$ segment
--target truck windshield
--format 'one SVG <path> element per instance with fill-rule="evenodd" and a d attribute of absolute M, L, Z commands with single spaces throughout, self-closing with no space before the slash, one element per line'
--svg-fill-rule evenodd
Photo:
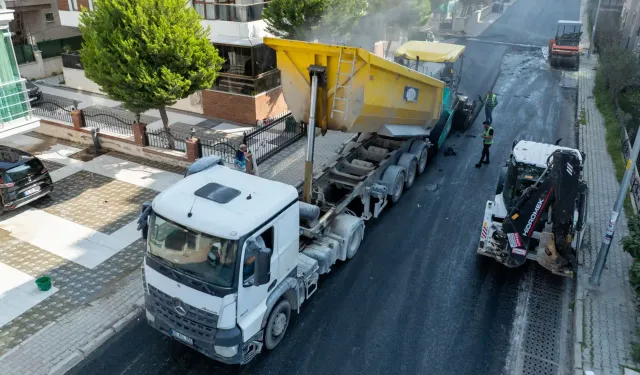
<path fill-rule="evenodd" d="M 150 227 L 148 245 L 149 254 L 159 257 L 168 262 L 175 268 L 212 284 L 224 287 L 230 287 L 233 283 L 236 261 L 237 247 L 237 241 L 225 239 L 193 231 L 167 220 L 152 212 L 150 216 Z"/>

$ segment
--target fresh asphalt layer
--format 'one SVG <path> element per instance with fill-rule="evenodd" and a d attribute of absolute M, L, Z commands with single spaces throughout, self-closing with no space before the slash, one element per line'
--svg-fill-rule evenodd
<path fill-rule="evenodd" d="M 514 326 L 526 279 L 531 277 L 533 264 L 517 269 L 508 269 L 476 254 L 484 207 L 494 193 L 499 173 L 514 140 L 525 139 L 552 143 L 563 137 L 562 145 L 575 146 L 575 90 L 560 88 L 560 71 L 550 71 L 541 50 L 514 50 L 507 46 L 460 40 L 467 45 L 462 91 L 473 98 L 494 85 L 500 103 L 494 112 L 495 142 L 491 149 L 491 164 L 478 170 L 474 166 L 480 157 L 483 112 L 466 134 L 453 134 L 445 144 L 457 153 L 446 158 L 440 153 L 397 205 L 367 225 L 365 239 L 357 256 L 349 262 L 334 267 L 333 273 L 321 278 L 320 288 L 292 323 L 284 340 L 275 351 L 261 355 L 241 370 L 247 374 L 498 374 L 513 371 L 512 349 Z M 71 372 L 75 374 L 222 374 L 236 372 L 237 368 L 221 365 L 149 328 L 142 317 L 115 336 Z M 562 1 L 519 0 L 484 34 L 511 43 L 537 44 L 553 35 L 557 19 L 578 19 L 578 0 Z"/>

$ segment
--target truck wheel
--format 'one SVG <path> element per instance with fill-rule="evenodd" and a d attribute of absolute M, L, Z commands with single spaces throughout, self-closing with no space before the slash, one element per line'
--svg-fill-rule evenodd
<path fill-rule="evenodd" d="M 399 166 L 393 166 L 388 167 L 384 173 L 382 181 L 386 185 L 388 189 L 388 193 L 391 197 L 391 203 L 394 204 L 398 202 L 401 196 L 404 189 L 405 177 L 405 172 L 403 168 Z"/>
<path fill-rule="evenodd" d="M 356 253 L 364 236 L 364 222 L 361 218 L 347 214 L 340 214 L 332 221 L 330 228 L 330 233 L 345 239 L 344 260 L 351 259 Z M 344 259 L 340 254 L 337 258 Z"/>
<path fill-rule="evenodd" d="M 274 307 L 268 320 L 265 331 L 264 340 L 265 345 L 268 350 L 274 349 L 281 341 L 287 329 L 290 320 L 291 312 L 290 304 L 287 299 L 283 299 Z"/>
<path fill-rule="evenodd" d="M 417 167 L 417 161 L 415 155 L 408 153 L 403 153 L 400 158 L 397 165 L 403 167 L 406 172 L 406 179 L 403 187 L 407 190 L 411 188 L 415 180 Z"/>
<path fill-rule="evenodd" d="M 417 172 L 416 170 L 418 176 L 422 174 L 425 170 L 428 162 L 428 148 L 426 143 L 422 141 L 414 141 L 411 147 L 409 152 L 414 155 L 415 155 L 418 161 L 417 166 Z"/>
<path fill-rule="evenodd" d="M 347 251 L 347 259 L 353 258 L 356 254 L 362 241 L 364 233 L 364 225 L 360 225 L 352 234 L 349 240 Z"/>

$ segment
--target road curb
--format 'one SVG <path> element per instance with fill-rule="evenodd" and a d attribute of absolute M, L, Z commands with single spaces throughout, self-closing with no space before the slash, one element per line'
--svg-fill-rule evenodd
<path fill-rule="evenodd" d="M 136 305 L 127 315 L 117 321 L 111 326 L 105 330 L 95 338 L 90 341 L 81 348 L 77 349 L 71 354 L 62 359 L 49 370 L 48 375 L 62 375 L 70 370 L 88 356 L 92 352 L 98 348 L 118 332 L 119 332 L 128 324 L 133 321 L 136 317 L 142 313 L 142 307 Z"/>
<path fill-rule="evenodd" d="M 574 373 L 582 372 L 583 367 L 582 358 L 582 345 L 584 341 L 583 332 L 584 319 L 583 312 L 584 307 L 583 304 L 584 290 L 580 280 L 582 276 L 582 272 L 579 268 L 576 272 L 576 290 L 573 315 L 574 319 L 574 323 L 573 325 L 574 331 L 573 354 L 573 363 Z"/>

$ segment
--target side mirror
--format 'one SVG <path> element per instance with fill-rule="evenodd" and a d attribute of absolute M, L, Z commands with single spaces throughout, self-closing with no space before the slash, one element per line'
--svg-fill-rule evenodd
<path fill-rule="evenodd" d="M 255 252 L 256 260 L 255 258 L 254 278 L 253 285 L 258 286 L 263 285 L 268 283 L 270 279 L 270 266 L 271 260 L 272 250 L 267 248 L 261 248 Z"/>
<path fill-rule="evenodd" d="M 141 215 L 139 219 L 138 220 L 137 230 L 141 230 L 142 232 L 142 237 L 146 242 L 148 235 L 148 225 L 147 220 L 152 210 L 151 206 L 151 202 L 145 202 L 142 204 L 141 211 Z"/>
<path fill-rule="evenodd" d="M 562 138 L 558 138 L 560 139 L 556 140 L 555 144 L 556 146 L 559 145 L 562 140 Z"/>

